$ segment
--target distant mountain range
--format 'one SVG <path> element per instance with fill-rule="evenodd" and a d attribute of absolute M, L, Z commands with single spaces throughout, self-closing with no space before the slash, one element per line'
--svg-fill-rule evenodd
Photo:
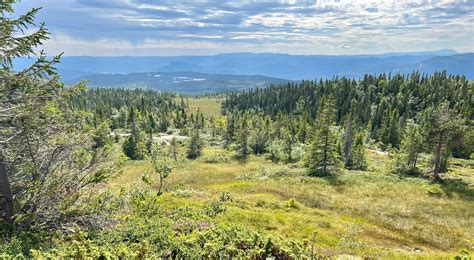
<path fill-rule="evenodd" d="M 211 90 L 226 90 L 233 90 L 247 88 L 292 80 L 331 78 L 335 76 L 344 76 L 354 78 L 358 78 L 366 74 L 391 73 L 409 73 L 415 70 L 430 74 L 436 71 L 446 70 L 450 74 L 463 74 L 469 79 L 474 79 L 474 53 L 457 53 L 451 50 L 441 50 L 430 52 L 391 53 L 372 55 L 297 55 L 266 53 L 236 53 L 207 56 L 156 56 L 144 57 L 140 56 L 100 57 L 79 56 L 75 57 L 63 57 L 61 63 L 57 66 L 65 82 L 70 83 L 76 82 L 80 79 L 89 79 L 92 86 L 139 86 L 168 90 L 183 91 L 188 92 L 197 87 L 201 89 L 192 92 L 202 92 L 204 88 Z M 24 59 L 15 61 L 18 68 L 26 66 L 30 61 Z M 185 77 L 198 80 L 173 80 L 180 77 Z M 163 75 L 160 79 L 147 75 Z"/>
<path fill-rule="evenodd" d="M 70 80 L 64 83 L 74 84 L 83 78 L 88 80 L 88 86 L 105 87 L 142 88 L 153 88 L 168 92 L 175 92 L 195 94 L 213 93 L 217 92 L 245 90 L 254 87 L 265 87 L 269 85 L 288 82 L 289 80 L 256 75 L 237 75 L 215 74 L 209 74 L 194 72 L 157 72 L 153 73 L 148 72 L 144 73 L 116 74 L 98 74 L 88 75 L 81 78 Z"/>

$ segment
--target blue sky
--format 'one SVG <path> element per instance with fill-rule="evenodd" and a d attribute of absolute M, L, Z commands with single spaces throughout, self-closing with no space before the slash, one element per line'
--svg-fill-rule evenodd
<path fill-rule="evenodd" d="M 162 1 L 140 0 L 23 0 L 16 6 L 18 14 L 30 8 L 43 6 L 37 21 L 44 21 L 52 34 L 51 39 L 42 47 L 51 55 L 64 51 L 66 55 L 103 55 L 107 56 L 126 55 L 196 55 L 235 52 L 272 52 L 296 54 L 363 54 L 451 49 L 461 52 L 474 52 L 474 0 L 378 0 L 283 0 L 279 1 L 259 0 L 233 0 L 229 1 L 217 0 L 198 0 L 192 1 L 166 0 Z"/>

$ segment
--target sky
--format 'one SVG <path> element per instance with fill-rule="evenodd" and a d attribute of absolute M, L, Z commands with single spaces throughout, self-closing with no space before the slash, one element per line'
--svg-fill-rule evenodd
<path fill-rule="evenodd" d="M 44 22 L 51 33 L 51 37 L 42 48 L 50 55 L 64 52 L 66 56 L 88 55 L 93 56 L 140 56 L 205 55 L 235 52 L 270 52 L 294 54 L 371 54 L 393 52 L 406 52 L 450 49 L 460 52 L 474 52 L 474 0 L 288 0 L 229 0 L 196 0 L 192 1 L 166 0 L 161 1 L 143 0 L 23 0 L 15 5 L 14 17 L 33 7 L 43 7 L 37 18 L 37 22 Z"/>

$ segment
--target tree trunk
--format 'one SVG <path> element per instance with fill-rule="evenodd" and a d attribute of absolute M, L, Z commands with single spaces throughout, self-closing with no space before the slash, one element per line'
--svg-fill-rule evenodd
<path fill-rule="evenodd" d="M 11 218 L 13 214 L 13 197 L 7 171 L 6 165 L 4 160 L 2 156 L 0 154 L 0 203 L 1 207 L 0 212 L 1 217 L 6 221 L 10 221 Z"/>
<path fill-rule="evenodd" d="M 417 162 L 419 154 L 418 151 L 417 152 L 414 159 L 413 166 L 412 168 L 415 169 L 417 165 Z"/>
<path fill-rule="evenodd" d="M 442 146 L 442 134 L 440 134 L 439 137 L 439 139 L 436 145 L 435 151 L 434 168 L 433 177 L 434 181 L 440 181 L 439 172 L 440 161 Z"/>

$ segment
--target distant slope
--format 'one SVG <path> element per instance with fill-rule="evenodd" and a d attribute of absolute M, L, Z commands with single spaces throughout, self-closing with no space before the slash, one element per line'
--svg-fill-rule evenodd
<path fill-rule="evenodd" d="M 197 71 L 202 71 L 205 69 L 201 67 L 201 66 L 186 62 L 177 61 L 173 61 L 166 65 L 159 68 L 159 71 L 168 72 L 173 72 L 190 71 L 199 72 Z"/>
<path fill-rule="evenodd" d="M 335 76 L 345 76 L 358 78 L 366 74 L 389 73 L 409 73 L 415 70 L 427 73 L 435 71 L 447 70 L 448 74 L 463 74 L 470 79 L 474 79 L 474 53 L 468 53 L 458 54 L 451 50 L 441 50 L 433 52 L 399 53 L 392 53 L 373 55 L 295 55 L 268 53 L 235 53 L 205 56 L 132 57 L 128 56 L 120 57 L 63 57 L 58 68 L 66 81 L 84 76 L 84 71 L 90 74 L 105 73 L 117 73 L 124 74 L 140 72 L 159 71 L 169 72 L 190 71 L 208 74 L 257 75 L 295 80 L 308 79 L 331 78 Z M 16 62 L 21 67 L 25 65 L 25 60 L 20 60 Z M 77 70 L 78 74 L 70 73 Z"/>
<path fill-rule="evenodd" d="M 256 75 L 236 75 L 214 74 L 207 74 L 195 72 L 147 72 L 145 73 L 115 74 L 96 74 L 88 75 L 75 79 L 66 81 L 67 84 L 72 84 L 84 79 L 89 81 L 88 86 L 97 87 L 114 87 L 137 88 L 151 88 L 163 91 L 199 94 L 214 92 L 235 91 L 247 89 L 255 87 L 265 87 L 271 84 L 276 84 L 290 81 L 288 80 Z"/>
<path fill-rule="evenodd" d="M 433 57 L 418 64 L 418 70 L 430 73 L 436 71 L 439 67 L 443 67 L 449 72 L 456 71 L 456 74 L 461 74 L 465 75 L 468 79 L 474 79 L 474 53 L 467 53 L 465 54 L 460 54 L 449 56 L 443 56 Z"/>

